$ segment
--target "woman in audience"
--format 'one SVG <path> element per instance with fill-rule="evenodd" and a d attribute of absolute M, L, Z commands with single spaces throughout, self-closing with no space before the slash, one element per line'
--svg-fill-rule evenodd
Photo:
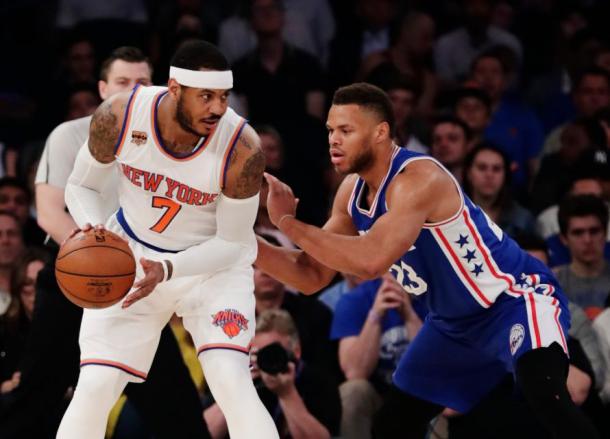
<path fill-rule="evenodd" d="M 474 203 L 480 206 L 491 219 L 507 233 L 512 236 L 524 233 L 535 234 L 535 223 L 533 215 L 513 199 L 510 186 L 510 177 L 511 173 L 510 164 L 505 154 L 498 148 L 488 143 L 481 143 L 466 156 L 464 164 L 464 190 Z"/>
<path fill-rule="evenodd" d="M 27 338 L 34 308 L 35 292 L 35 284 L 38 273 L 49 259 L 49 255 L 41 249 L 34 247 L 28 250 L 12 272 L 11 279 L 11 302 L 7 311 L 0 320 L 0 383 L 0 394 L 8 393 L 19 385 L 20 374 L 17 368 L 21 357 L 21 353 Z"/>

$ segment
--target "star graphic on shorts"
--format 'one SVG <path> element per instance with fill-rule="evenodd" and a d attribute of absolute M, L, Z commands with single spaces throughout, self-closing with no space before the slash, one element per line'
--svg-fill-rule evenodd
<path fill-rule="evenodd" d="M 474 270 L 471 271 L 471 273 L 475 274 L 476 277 L 478 277 L 478 275 L 484 271 L 482 267 L 482 264 L 474 264 Z"/>
<path fill-rule="evenodd" d="M 469 243 L 468 239 L 468 235 L 464 236 L 460 234 L 459 236 L 460 236 L 458 241 L 455 241 L 455 243 L 460 245 L 460 248 Z"/>
<path fill-rule="evenodd" d="M 529 283 L 528 283 L 526 278 L 524 277 L 522 277 L 522 278 L 516 281 L 516 284 L 523 288 L 529 286 Z"/>
<path fill-rule="evenodd" d="M 466 255 L 462 257 L 465 259 L 467 259 L 467 262 L 471 262 L 471 260 L 476 258 L 475 253 L 476 255 L 476 250 L 471 250 L 467 249 Z"/>

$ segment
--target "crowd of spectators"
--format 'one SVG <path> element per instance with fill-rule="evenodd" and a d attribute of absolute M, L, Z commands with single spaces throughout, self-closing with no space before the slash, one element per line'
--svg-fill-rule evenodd
<path fill-rule="evenodd" d="M 395 142 L 402 147 L 433 156 L 449 170 L 467 194 L 495 222 L 526 249 L 552 267 L 569 300 L 572 318 L 568 388 L 574 401 L 589 415 L 603 435 L 610 434 L 610 150 L 610 39 L 605 22 L 610 13 L 610 3 L 603 0 L 169 0 L 118 0 L 107 2 L 77 0 L 7 2 L 1 9 L 0 50 L 6 66 L 0 70 L 0 407 L 20 383 L 20 360 L 34 311 L 34 288 L 38 271 L 54 254 L 45 244 L 46 229 L 37 226 L 33 179 L 48 135 L 60 123 L 91 115 L 101 101 L 97 80 L 104 77 L 102 62 L 118 46 L 135 46 L 147 54 L 153 67 L 153 84 L 162 85 L 167 81 L 169 58 L 176 48 L 189 39 L 205 39 L 217 44 L 232 64 L 235 84 L 229 102 L 259 132 L 269 171 L 288 183 L 299 198 L 298 217 L 317 226 L 324 223 L 340 179 L 329 162 L 325 116 L 335 88 L 360 80 L 372 83 L 387 91 L 395 111 Z M 258 270 L 254 273 L 258 333 L 253 344 L 253 378 L 283 437 L 317 437 L 370 438 L 376 411 L 384 404 L 401 404 L 389 389 L 392 369 L 417 332 L 427 312 L 418 299 L 407 297 L 390 277 L 364 282 L 345 272 L 333 285 L 314 297 L 305 297 Z M 447 409 L 431 427 L 431 437 L 545 437 L 508 379 L 468 415 Z M 145 426 L 127 405 L 114 416 L 108 437 L 150 437 Z M 201 372 L 191 371 L 206 405 L 202 420 L 213 438 L 226 437 L 224 418 L 207 393 Z M 270 241 L 288 247 L 293 244 L 268 221 L 263 196 L 256 231 Z M 288 359 L 282 371 L 258 369 L 257 353 L 271 345 Z M 179 320 L 172 323 L 189 367 L 198 369 Z"/>

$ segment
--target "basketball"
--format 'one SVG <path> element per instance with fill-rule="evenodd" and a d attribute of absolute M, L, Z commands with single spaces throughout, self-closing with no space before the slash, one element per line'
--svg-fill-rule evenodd
<path fill-rule="evenodd" d="M 61 247 L 56 260 L 55 271 L 58 284 L 65 296 L 73 303 L 84 308 L 103 308 L 111 306 L 121 300 L 128 292 L 134 283 L 136 268 L 134 256 L 126 241 L 108 230 L 96 230 L 92 229 L 85 232 L 80 232 L 65 242 Z"/>

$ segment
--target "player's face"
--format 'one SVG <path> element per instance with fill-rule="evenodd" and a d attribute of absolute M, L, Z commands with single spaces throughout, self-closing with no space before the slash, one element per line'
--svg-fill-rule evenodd
<path fill-rule="evenodd" d="M 118 93 L 131 90 L 137 84 L 148 86 L 152 84 L 151 77 L 152 73 L 147 62 L 127 62 L 119 59 L 114 61 L 109 67 L 107 81 L 99 81 L 98 86 L 100 95 L 104 100 Z"/>
<path fill-rule="evenodd" d="M 20 256 L 23 250 L 23 244 L 20 227 L 19 226 L 15 219 L 7 215 L 0 215 L 0 266 L 4 266 L 4 267 L 13 265 Z"/>
<path fill-rule="evenodd" d="M 329 139 L 331 161 L 336 171 L 343 175 L 354 173 L 360 173 L 368 168 L 373 163 L 373 145 L 377 130 L 380 124 L 378 120 L 372 112 L 366 110 L 355 104 L 333 105 L 329 111 L 327 122 L 327 127 Z"/>
<path fill-rule="evenodd" d="M 454 166 L 462 163 L 467 150 L 467 142 L 463 131 L 461 127 L 452 123 L 440 123 L 433 129 L 432 156 L 439 160 L 443 164 L 447 166 Z"/>
<path fill-rule="evenodd" d="M 22 225 L 25 223 L 29 215 L 29 207 L 26 193 L 21 188 L 6 186 L 0 189 L 0 210 L 8 211 L 17 216 Z"/>
<path fill-rule="evenodd" d="M 229 90 L 216 90 L 192 88 L 181 86 L 176 109 L 176 119 L 182 129 L 186 131 L 201 137 L 207 136 L 214 130 L 222 116 L 226 112 L 228 105 Z"/>
<path fill-rule="evenodd" d="M 505 180 L 503 158 L 494 151 L 482 150 L 477 154 L 469 171 L 468 176 L 474 191 L 481 196 L 486 197 L 494 197 L 498 195 Z"/>
<path fill-rule="evenodd" d="M 26 314 L 30 319 L 33 313 L 35 298 L 35 284 L 38 274 L 44 265 L 42 261 L 31 261 L 27 266 L 23 285 L 21 286 L 20 295 L 21 302 L 24 308 Z"/>
<path fill-rule="evenodd" d="M 595 263 L 601 261 L 603 257 L 606 236 L 606 232 L 598 217 L 592 215 L 580 217 L 573 217 L 569 219 L 568 227 L 566 235 L 562 235 L 562 239 L 567 247 L 568 247 L 573 258 L 582 263 Z"/>

